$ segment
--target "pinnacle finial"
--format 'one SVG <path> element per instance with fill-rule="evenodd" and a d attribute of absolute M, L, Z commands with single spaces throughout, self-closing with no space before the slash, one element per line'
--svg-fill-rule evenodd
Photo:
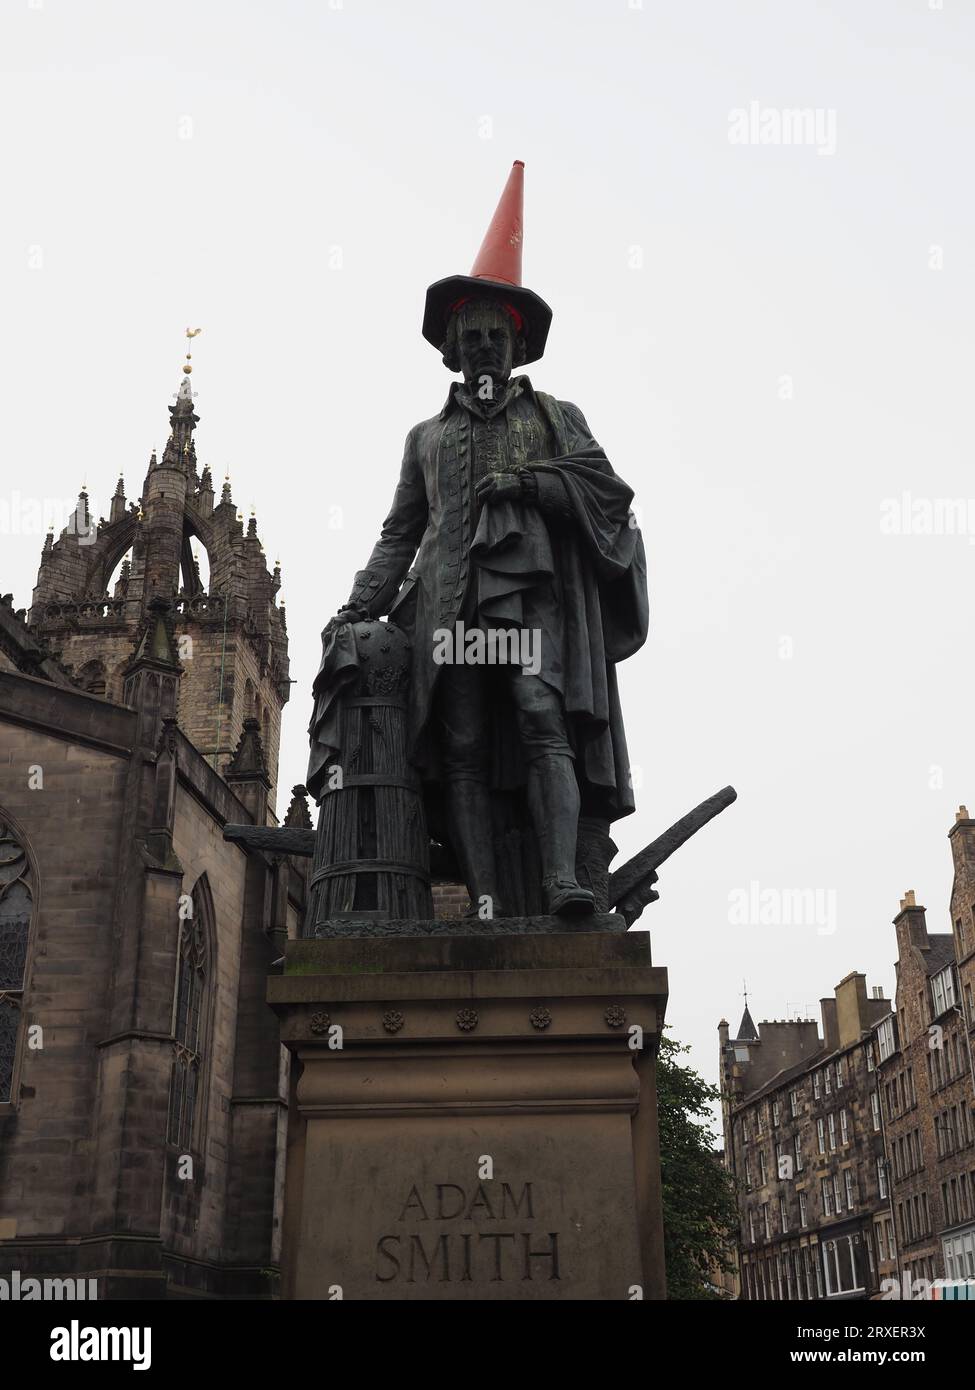
<path fill-rule="evenodd" d="M 189 348 L 189 341 L 200 333 L 202 329 L 193 329 L 187 328 L 185 332 L 188 349 L 182 370 L 184 374 L 175 397 L 176 405 L 170 408 L 170 414 L 175 420 L 179 417 L 189 417 L 191 422 L 190 428 L 197 422 L 193 412 L 193 399 L 195 394 L 191 388 L 190 376 L 192 372 L 191 355 Z M 172 462 L 171 458 L 166 460 Z"/>
<path fill-rule="evenodd" d="M 187 327 L 185 331 L 185 335 L 187 339 L 187 343 L 186 364 L 183 368 L 183 372 L 188 376 L 192 373 L 191 356 L 189 349 L 189 344 L 191 340 L 202 332 L 202 328 L 192 329 Z"/>

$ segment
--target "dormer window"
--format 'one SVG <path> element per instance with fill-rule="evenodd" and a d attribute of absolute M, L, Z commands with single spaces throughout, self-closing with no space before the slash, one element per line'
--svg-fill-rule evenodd
<path fill-rule="evenodd" d="M 931 990 L 933 1013 L 933 1017 L 938 1017 L 952 1007 L 958 1004 L 959 1000 L 955 977 L 955 965 L 951 963 L 931 977 Z"/>

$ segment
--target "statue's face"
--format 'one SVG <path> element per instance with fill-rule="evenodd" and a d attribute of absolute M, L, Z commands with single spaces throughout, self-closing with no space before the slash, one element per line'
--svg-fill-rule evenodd
<path fill-rule="evenodd" d="M 471 389 L 489 397 L 498 393 L 507 381 L 512 371 L 516 338 L 514 321 L 504 307 L 488 301 L 474 301 L 460 308 L 457 329 L 458 356 L 465 380 Z"/>

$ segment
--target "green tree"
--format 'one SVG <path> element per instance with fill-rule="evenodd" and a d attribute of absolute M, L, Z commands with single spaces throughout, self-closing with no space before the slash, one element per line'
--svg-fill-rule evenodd
<path fill-rule="evenodd" d="M 657 1066 L 657 1082 L 664 1235 L 668 1298 L 682 1300 L 720 1297 L 715 1287 L 717 1272 L 732 1268 L 729 1258 L 739 1224 L 733 1182 L 719 1162 L 715 1150 L 712 1105 L 719 1100 L 720 1091 L 679 1060 L 689 1049 L 665 1035 L 661 1040 Z"/>

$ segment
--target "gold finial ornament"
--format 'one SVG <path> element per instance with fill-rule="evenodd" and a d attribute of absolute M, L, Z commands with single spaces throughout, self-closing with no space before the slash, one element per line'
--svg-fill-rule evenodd
<path fill-rule="evenodd" d="M 193 329 L 186 327 L 185 334 L 189 346 L 189 341 L 202 332 L 202 328 Z M 186 363 L 182 369 L 185 374 L 191 374 L 192 370 L 191 361 L 191 354 L 189 349 L 186 354 Z"/>

